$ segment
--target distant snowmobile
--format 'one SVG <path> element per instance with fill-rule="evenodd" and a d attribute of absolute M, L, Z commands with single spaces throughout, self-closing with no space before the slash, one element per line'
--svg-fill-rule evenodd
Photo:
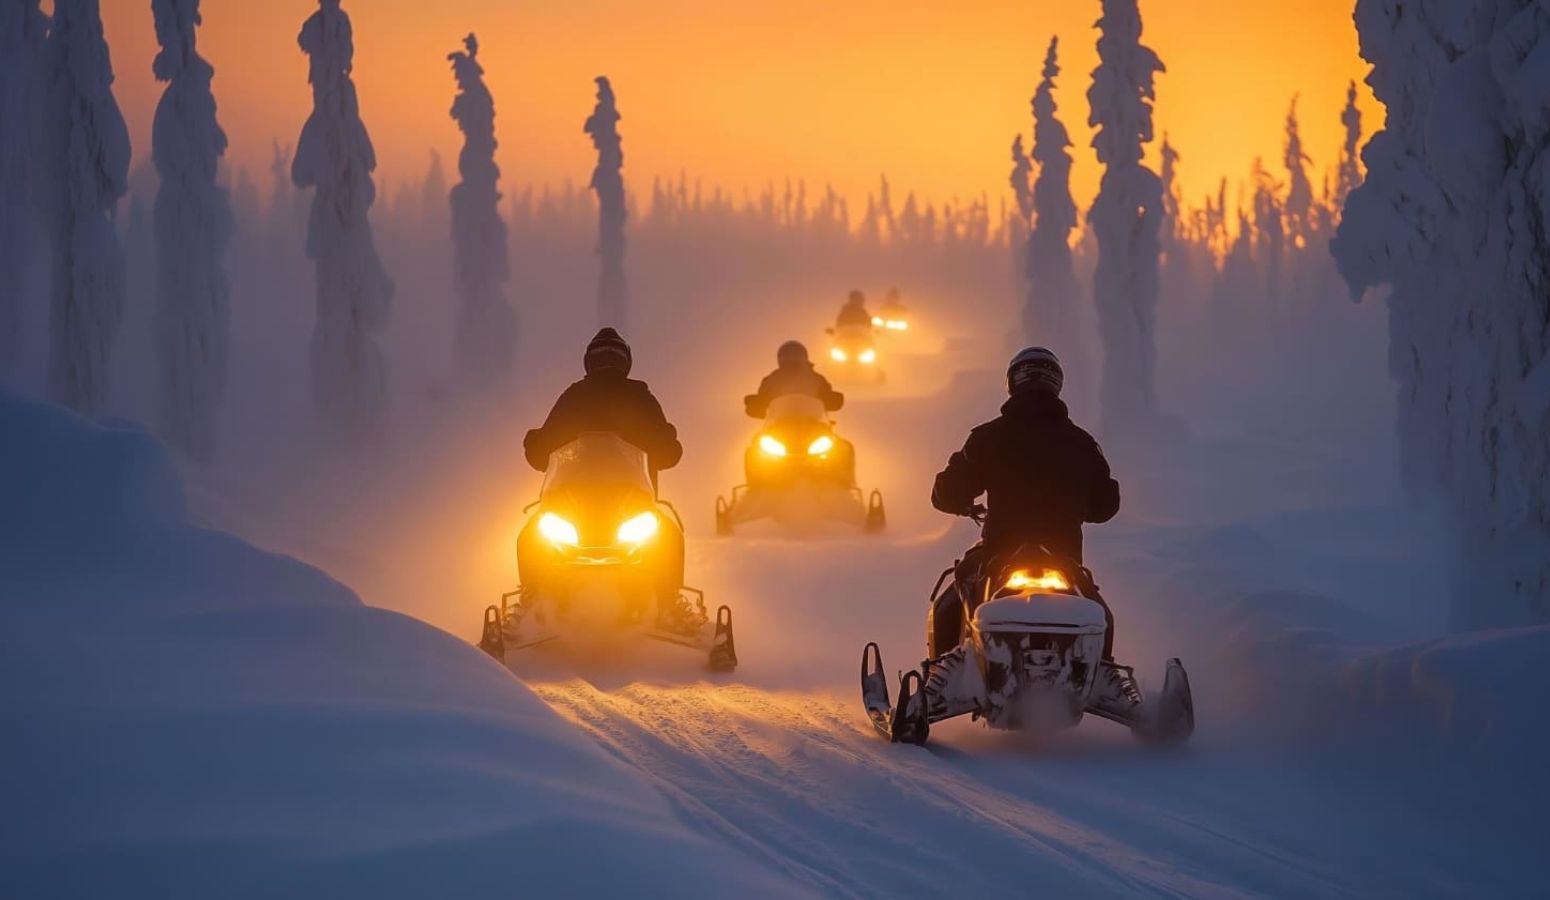
<path fill-rule="evenodd" d="M 881 384 L 885 379 L 885 375 L 879 363 L 875 332 L 871 323 L 844 325 L 829 329 L 825 332 L 832 337 L 827 368 L 837 383 L 866 383 Z"/>
<path fill-rule="evenodd" d="M 872 317 L 872 325 L 886 337 L 902 335 L 910 330 L 912 317 L 909 308 L 902 302 L 898 290 L 891 288 L 877 314 Z"/>
<path fill-rule="evenodd" d="M 806 395 L 786 395 L 771 401 L 762 426 L 745 452 L 745 484 L 735 487 L 730 500 L 718 496 L 716 506 L 717 534 L 730 535 L 738 524 L 769 517 L 787 524 L 802 524 L 815 521 L 834 520 L 849 522 L 872 534 L 885 528 L 885 515 L 881 493 L 875 489 L 866 498 L 856 484 L 854 445 L 837 435 L 821 400 Z"/>
<path fill-rule="evenodd" d="M 964 626 L 958 645 L 901 676 L 898 700 L 891 702 L 878 644 L 869 642 L 862 652 L 861 683 L 865 712 L 879 733 L 890 741 L 923 744 L 933 723 L 965 714 L 1001 730 L 1042 731 L 1073 727 L 1088 712 L 1128 726 L 1138 738 L 1152 743 L 1175 744 L 1188 740 L 1194 728 L 1193 702 L 1187 675 L 1178 658 L 1167 661 L 1163 688 L 1155 698 L 1117 708 L 1106 707 L 1095 694 L 1107 625 L 1103 606 L 1082 594 L 1093 592 L 1091 572 L 1040 547 L 1028 547 L 961 576 L 951 567 L 939 577 L 931 596 L 936 597 L 948 577 L 958 578 L 958 596 L 966 598 Z"/>
<path fill-rule="evenodd" d="M 730 609 L 720 605 L 712 623 L 701 591 L 683 585 L 684 547 L 682 523 L 671 505 L 659 499 L 643 452 L 611 432 L 590 432 L 552 453 L 539 497 L 516 542 L 520 585 L 485 610 L 480 648 L 503 661 L 508 650 L 521 650 L 569 636 L 634 635 L 706 652 L 710 669 L 727 672 L 737 666 Z"/>

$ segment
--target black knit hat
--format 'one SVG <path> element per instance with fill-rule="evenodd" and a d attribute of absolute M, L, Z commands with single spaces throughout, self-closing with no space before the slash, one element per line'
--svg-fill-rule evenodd
<path fill-rule="evenodd" d="M 630 347 L 614 328 L 606 327 L 599 330 L 587 346 L 584 357 L 584 370 L 589 374 L 599 370 L 612 369 L 628 374 L 632 365 L 632 356 Z"/>

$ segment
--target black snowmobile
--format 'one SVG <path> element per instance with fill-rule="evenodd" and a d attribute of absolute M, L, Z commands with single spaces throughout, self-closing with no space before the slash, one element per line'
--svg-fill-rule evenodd
<path fill-rule="evenodd" d="M 1178 658 L 1167 661 L 1163 687 L 1154 698 L 1143 698 L 1125 668 L 1125 678 L 1135 695 L 1112 702 L 1095 689 L 1109 663 L 1102 660 L 1107 621 L 1089 570 L 1036 546 L 988 560 L 978 567 L 949 567 L 938 579 L 930 597 L 936 598 L 949 577 L 955 579 L 964 614 L 957 644 L 901 675 L 898 699 L 891 701 L 878 645 L 869 642 L 862 653 L 861 682 L 865 711 L 878 732 L 889 741 L 924 744 L 933 723 L 966 714 L 998 730 L 1043 731 L 1073 727 L 1088 712 L 1128 726 L 1139 739 L 1163 745 L 1186 742 L 1194 728 L 1193 703 L 1187 673 Z"/>
<path fill-rule="evenodd" d="M 684 546 L 682 523 L 672 506 L 658 498 L 643 452 L 612 433 L 588 433 L 552 453 L 539 498 L 517 540 L 519 587 L 485 610 L 480 648 L 503 661 L 508 650 L 520 650 L 568 637 L 594 639 L 629 634 L 704 651 L 711 670 L 729 671 L 737 664 L 729 607 L 720 605 L 712 622 L 702 592 L 683 584 Z"/>

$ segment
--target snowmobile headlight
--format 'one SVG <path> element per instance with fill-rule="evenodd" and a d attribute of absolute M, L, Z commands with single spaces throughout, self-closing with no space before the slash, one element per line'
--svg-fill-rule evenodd
<path fill-rule="evenodd" d="M 1031 591 L 1064 592 L 1070 590 L 1070 584 L 1063 572 L 1052 568 L 1044 568 L 1037 577 L 1028 570 L 1022 569 L 1014 570 L 1009 576 L 1005 585 L 1006 589 L 1017 591 Z"/>
<path fill-rule="evenodd" d="M 765 434 L 760 436 L 758 444 L 762 452 L 771 457 L 783 457 L 787 455 L 787 449 L 780 441 L 771 435 Z"/>
<path fill-rule="evenodd" d="M 828 435 L 821 435 L 810 443 L 807 449 L 808 456 L 821 456 L 826 454 L 832 450 L 835 444 L 834 439 Z"/>
<path fill-rule="evenodd" d="M 560 546 L 575 546 L 579 544 L 580 539 L 578 530 L 572 523 L 553 513 L 545 512 L 538 521 L 538 528 L 541 535 L 554 544 Z"/>
<path fill-rule="evenodd" d="M 869 365 L 874 363 L 876 359 L 876 353 L 875 349 L 869 348 L 864 350 L 859 354 L 858 358 L 861 363 Z"/>
<path fill-rule="evenodd" d="M 833 347 L 830 351 L 831 360 L 832 359 L 837 362 L 843 363 L 848 361 L 848 355 L 845 350 L 839 347 Z"/>
<path fill-rule="evenodd" d="M 873 327 L 882 327 L 886 324 L 883 318 L 875 315 L 871 320 Z"/>
<path fill-rule="evenodd" d="M 907 320 L 889 320 L 886 324 L 886 326 L 889 330 L 904 331 L 908 329 L 908 324 Z"/>
<path fill-rule="evenodd" d="M 659 520 L 655 512 L 645 511 L 627 520 L 619 526 L 616 535 L 617 542 L 625 544 L 639 545 L 644 543 L 657 533 L 659 526 Z"/>

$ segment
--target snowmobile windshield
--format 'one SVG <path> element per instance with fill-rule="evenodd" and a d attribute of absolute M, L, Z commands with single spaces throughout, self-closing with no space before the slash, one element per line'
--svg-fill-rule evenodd
<path fill-rule="evenodd" d="M 824 420 L 827 414 L 823 402 L 818 398 L 804 394 L 787 394 L 775 398 L 770 402 L 765 417 L 767 421 L 774 422 L 790 420 Z"/>
<path fill-rule="evenodd" d="M 574 487 L 592 487 L 613 486 L 638 489 L 655 496 L 645 452 L 611 432 L 590 432 L 552 452 L 540 496 Z"/>

